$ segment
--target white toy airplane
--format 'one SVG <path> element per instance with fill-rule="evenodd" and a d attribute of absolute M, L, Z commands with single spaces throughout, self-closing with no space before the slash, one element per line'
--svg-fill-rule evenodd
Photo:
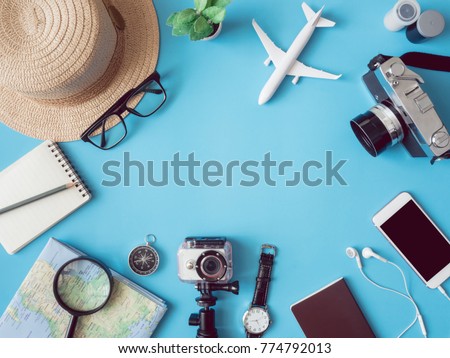
<path fill-rule="evenodd" d="M 321 17 L 324 6 L 316 13 L 303 1 L 302 7 L 308 22 L 299 33 L 286 53 L 276 46 L 253 19 L 253 25 L 269 56 L 264 63 L 267 67 L 272 61 L 276 68 L 261 92 L 259 98 L 258 103 L 261 105 L 269 101 L 287 75 L 294 76 L 292 83 L 296 85 L 300 77 L 310 77 L 336 80 L 342 75 L 335 75 L 309 67 L 298 61 L 298 57 L 308 42 L 314 32 L 316 27 L 333 27 L 336 23 Z"/>

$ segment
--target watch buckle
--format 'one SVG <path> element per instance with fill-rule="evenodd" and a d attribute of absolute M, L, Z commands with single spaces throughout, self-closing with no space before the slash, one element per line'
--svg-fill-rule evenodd
<path fill-rule="evenodd" d="M 274 257 L 276 254 L 276 247 L 272 245 L 268 244 L 263 244 L 261 247 L 261 253 L 270 254 L 272 254 Z"/>

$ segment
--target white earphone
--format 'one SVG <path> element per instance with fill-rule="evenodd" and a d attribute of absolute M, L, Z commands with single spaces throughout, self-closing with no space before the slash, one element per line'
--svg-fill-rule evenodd
<path fill-rule="evenodd" d="M 399 295 L 410 301 L 413 305 L 416 311 L 416 316 L 412 322 L 398 337 L 402 336 L 418 321 L 421 328 L 422 334 L 427 338 L 427 333 L 423 318 L 416 303 L 410 293 L 407 284 L 405 276 L 403 272 L 399 266 L 381 256 L 376 253 L 369 247 L 365 247 L 362 251 L 362 255 L 365 259 L 374 258 L 382 262 L 387 263 L 393 266 L 400 271 L 403 279 L 404 285 L 407 294 L 405 294 L 396 290 L 385 287 L 378 284 L 372 280 L 364 273 L 361 259 L 357 250 L 352 247 L 346 248 L 346 253 L 349 258 L 355 259 L 359 269 L 364 278 L 372 284 L 377 287 L 383 290 L 391 292 Z"/>
<path fill-rule="evenodd" d="M 385 263 L 389 262 L 388 261 L 388 260 L 377 254 L 369 247 L 365 247 L 362 252 L 362 256 L 366 259 L 373 257 Z"/>
<path fill-rule="evenodd" d="M 357 250 L 352 247 L 348 247 L 346 250 L 346 253 L 348 257 L 353 259 L 354 257 L 356 260 L 357 264 L 360 269 L 362 269 L 362 263 Z"/>

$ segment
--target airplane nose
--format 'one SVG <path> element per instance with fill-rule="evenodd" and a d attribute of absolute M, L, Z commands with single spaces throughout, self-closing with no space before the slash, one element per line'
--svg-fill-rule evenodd
<path fill-rule="evenodd" d="M 272 96 L 268 95 L 265 91 L 262 91 L 260 94 L 259 98 L 258 99 L 258 104 L 261 105 L 262 105 L 268 102 L 271 97 Z"/>

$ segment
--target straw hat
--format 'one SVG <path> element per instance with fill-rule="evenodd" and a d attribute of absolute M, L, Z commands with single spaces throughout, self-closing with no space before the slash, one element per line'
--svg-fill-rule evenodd
<path fill-rule="evenodd" d="M 145 0 L 0 0 L 0 120 L 13 129 L 32 137 L 57 141 L 69 141 L 79 139 L 82 132 L 108 109 L 126 92 L 140 83 L 155 70 L 159 49 L 159 33 L 157 17 L 152 1 Z"/>

